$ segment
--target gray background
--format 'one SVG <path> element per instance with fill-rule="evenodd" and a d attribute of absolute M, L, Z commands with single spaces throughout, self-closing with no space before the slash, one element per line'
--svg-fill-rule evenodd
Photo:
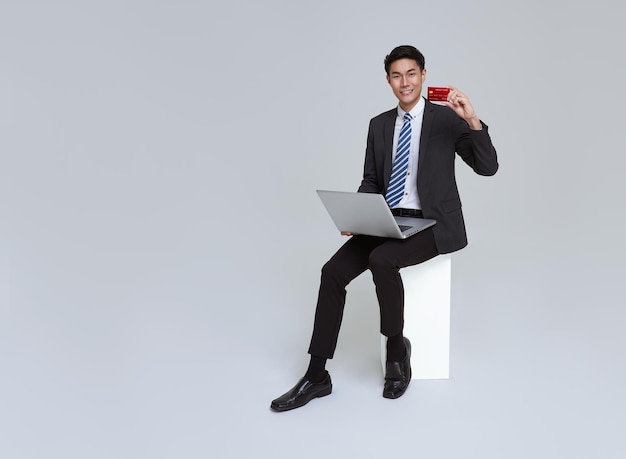
<path fill-rule="evenodd" d="M 623 153 L 624 94 L 623 29 L 617 1 L 436 2 L 394 1 L 238 1 L 228 5 L 210 1 L 0 1 L 0 456 L 10 458 L 383 457 L 391 452 L 407 457 L 484 458 L 624 457 L 625 358 L 623 275 L 625 271 Z M 471 245 L 453 256 L 451 380 L 414 382 L 402 400 L 382 400 L 377 307 L 368 273 L 351 284 L 337 355 L 329 364 L 335 393 L 292 413 L 269 412 L 269 401 L 286 390 L 304 373 L 320 267 L 342 242 L 314 192 L 316 188 L 355 190 L 360 181 L 368 119 L 397 103 L 383 76 L 382 58 L 398 44 L 414 44 L 426 54 L 427 85 L 454 85 L 468 93 L 482 119 L 489 125 L 502 167 L 494 178 L 480 178 L 459 162 L 458 175 Z"/>

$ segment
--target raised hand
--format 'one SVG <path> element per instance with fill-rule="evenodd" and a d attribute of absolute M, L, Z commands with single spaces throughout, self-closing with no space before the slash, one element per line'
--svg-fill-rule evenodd
<path fill-rule="evenodd" d="M 448 95 L 448 99 L 449 100 L 442 102 L 453 110 L 462 118 L 466 121 L 471 129 L 480 130 L 481 126 L 480 120 L 475 112 L 473 107 L 469 100 L 468 96 L 454 87 L 450 86 L 450 91 Z"/>

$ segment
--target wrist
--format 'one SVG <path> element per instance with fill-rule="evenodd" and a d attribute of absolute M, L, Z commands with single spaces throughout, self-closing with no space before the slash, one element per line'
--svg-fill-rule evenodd
<path fill-rule="evenodd" d="M 473 117 L 467 120 L 466 120 L 471 130 L 482 130 L 482 124 L 477 116 L 473 116 Z"/>

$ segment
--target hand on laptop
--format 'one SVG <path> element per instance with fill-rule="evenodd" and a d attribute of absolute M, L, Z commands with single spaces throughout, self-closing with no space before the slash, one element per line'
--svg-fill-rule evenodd
<path fill-rule="evenodd" d="M 353 236 L 357 234 L 349 232 L 343 231 L 342 230 L 341 235 L 346 236 Z"/>

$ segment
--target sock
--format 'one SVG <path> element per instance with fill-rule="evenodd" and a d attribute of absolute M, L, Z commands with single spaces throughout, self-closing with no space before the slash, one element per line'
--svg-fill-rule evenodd
<path fill-rule="evenodd" d="M 406 346 L 404 340 L 402 332 L 396 335 L 388 337 L 387 346 L 387 356 L 386 361 L 390 362 L 397 361 L 402 361 L 406 354 Z"/>
<path fill-rule="evenodd" d="M 311 355 L 311 359 L 306 373 L 304 377 L 311 382 L 315 383 L 319 383 L 325 378 L 326 374 L 325 365 L 327 360 L 328 359 Z"/>

